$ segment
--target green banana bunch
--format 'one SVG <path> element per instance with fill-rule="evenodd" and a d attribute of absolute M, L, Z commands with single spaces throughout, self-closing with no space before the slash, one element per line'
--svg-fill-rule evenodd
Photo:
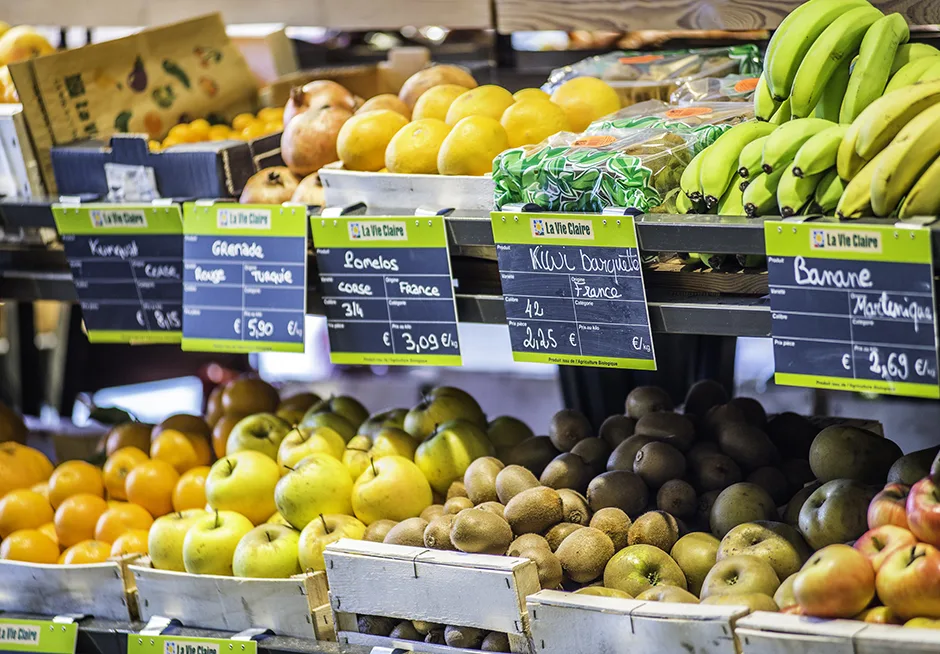
<path fill-rule="evenodd" d="M 739 156 L 743 147 L 752 141 L 771 133 L 779 128 L 769 123 L 753 121 L 738 124 L 722 134 L 719 138 L 702 153 L 704 156 L 699 169 L 699 186 L 709 208 L 714 207 L 737 172 Z"/>
<path fill-rule="evenodd" d="M 910 86 L 918 82 L 923 74 L 934 65 L 940 62 L 940 54 L 921 58 L 912 61 L 905 65 L 892 75 L 885 89 L 885 94 L 887 94 L 904 87 Z"/>
<path fill-rule="evenodd" d="M 699 174 L 704 155 L 708 148 L 705 148 L 696 155 L 688 164 L 680 177 L 680 188 L 684 194 L 688 196 L 691 200 L 696 201 L 702 197 L 702 192 L 699 183 Z"/>
<path fill-rule="evenodd" d="M 739 166 L 738 171 L 739 176 L 746 180 L 760 172 L 763 148 L 767 137 L 765 136 L 754 140 L 744 146 L 741 151 L 738 162 Z"/>
<path fill-rule="evenodd" d="M 856 148 L 856 144 L 861 125 L 858 120 L 850 125 L 839 147 L 837 154 L 836 167 L 841 178 L 846 181 L 850 180 L 858 173 L 868 160 L 857 154 Z"/>
<path fill-rule="evenodd" d="M 780 104 L 780 105 L 769 121 L 770 124 L 779 125 L 783 124 L 791 119 L 791 103 L 789 97 Z"/>
<path fill-rule="evenodd" d="M 814 194 L 814 199 L 815 203 L 825 215 L 832 215 L 833 210 L 836 208 L 845 189 L 845 185 L 837 171 L 833 168 L 822 175 L 816 186 Z"/>
<path fill-rule="evenodd" d="M 768 86 L 773 98 L 778 101 L 783 101 L 789 96 L 799 67 L 814 43 L 831 23 L 852 9 L 870 6 L 865 0 L 811 0 L 794 9 L 780 24 L 773 34 L 766 51 L 764 68 Z"/>
<path fill-rule="evenodd" d="M 793 82 L 790 95 L 792 116 L 806 117 L 813 111 L 821 96 L 825 86 L 842 61 L 849 60 L 857 52 L 865 33 L 871 25 L 884 15 L 880 11 L 867 4 L 864 6 L 853 8 L 836 18 L 820 35 L 811 46 L 800 64 Z"/>
<path fill-rule="evenodd" d="M 773 172 L 776 168 L 793 160 L 800 147 L 813 136 L 835 125 L 831 121 L 815 118 L 805 118 L 790 121 L 780 126 L 767 137 L 762 152 L 762 168 L 767 173 Z"/>
<path fill-rule="evenodd" d="M 699 253 L 699 258 L 703 264 L 710 268 L 716 269 L 722 266 L 730 255 L 725 254 L 721 254 Z"/>
<path fill-rule="evenodd" d="M 932 81 L 940 78 L 940 62 L 934 62 L 931 66 L 926 69 L 920 76 L 918 81 L 923 82 L 928 81 Z"/>
<path fill-rule="evenodd" d="M 836 165 L 836 158 L 839 147 L 848 129 L 846 125 L 834 125 L 815 134 L 805 141 L 794 156 L 792 171 L 795 176 L 800 177 L 821 173 Z"/>
<path fill-rule="evenodd" d="M 871 189 L 871 205 L 876 216 L 889 216 L 895 209 L 923 172 L 940 153 L 940 103 L 925 110 L 908 123 L 879 155 L 879 161 L 872 174 Z"/>
<path fill-rule="evenodd" d="M 874 171 L 887 150 L 883 150 L 870 161 L 864 164 L 858 172 L 848 181 L 836 207 L 836 215 L 841 219 L 858 218 L 872 215 L 871 198 L 871 183 Z"/>
<path fill-rule="evenodd" d="M 737 254 L 735 257 L 742 268 L 761 268 L 765 266 L 766 262 L 766 255 L 747 255 Z"/>
<path fill-rule="evenodd" d="M 678 214 L 688 214 L 693 212 L 694 206 L 692 201 L 685 193 L 680 190 L 676 197 L 676 209 Z"/>
<path fill-rule="evenodd" d="M 898 47 L 909 39 L 909 30 L 906 20 L 899 14 L 895 13 L 881 18 L 874 22 L 864 35 L 860 46 L 858 62 L 853 69 L 841 108 L 839 123 L 850 123 L 860 114 L 862 110 L 883 94 L 890 75 L 891 69 Z"/>
<path fill-rule="evenodd" d="M 766 74 L 761 74 L 754 92 L 754 110 L 755 116 L 758 120 L 769 121 L 778 108 L 780 103 L 774 99 L 769 89 L 766 79 Z"/>
<path fill-rule="evenodd" d="M 747 216 L 752 217 L 771 214 L 777 212 L 777 198 L 776 194 L 779 182 L 787 168 L 783 166 L 768 174 L 763 173 L 755 177 L 744 191 L 743 196 L 744 208 Z"/>
<path fill-rule="evenodd" d="M 899 215 L 902 219 L 914 216 L 937 216 L 940 212 L 940 159 L 936 159 L 921 175 L 919 179 L 910 190 L 900 208 Z"/>
<path fill-rule="evenodd" d="M 838 122 L 842 104 L 850 77 L 850 62 L 842 62 L 835 70 L 825 86 L 812 114 L 814 117 L 829 120 L 833 122 Z"/>
<path fill-rule="evenodd" d="M 798 214 L 813 199 L 815 190 L 821 174 L 808 175 L 800 177 L 794 176 L 792 167 L 786 167 L 778 183 L 776 194 L 777 205 L 783 218 Z"/>
<path fill-rule="evenodd" d="M 741 185 L 733 181 L 720 199 L 717 206 L 716 211 L 717 215 L 730 216 L 745 216 L 743 201 L 743 194 L 744 190 Z"/>
<path fill-rule="evenodd" d="M 854 121 L 853 127 L 857 133 L 854 147 L 859 156 L 868 159 L 886 147 L 905 125 L 922 112 L 940 101 L 940 79 L 906 87 L 887 93 L 868 106 Z"/>
<path fill-rule="evenodd" d="M 895 54 L 890 71 L 891 76 L 895 75 L 899 70 L 911 62 L 924 58 L 935 56 L 940 56 L 940 50 L 930 45 L 918 43 L 907 43 L 899 46 Z"/>

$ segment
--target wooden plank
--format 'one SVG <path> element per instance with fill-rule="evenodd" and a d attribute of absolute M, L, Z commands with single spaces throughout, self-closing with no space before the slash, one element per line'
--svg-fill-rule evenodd
<path fill-rule="evenodd" d="M 828 620 L 798 616 L 765 612 L 756 612 L 739 620 L 734 628 L 743 654 L 856 654 L 854 639 L 867 625 L 863 622 L 847 620 Z"/>
<path fill-rule="evenodd" d="M 339 643 L 346 644 L 421 652 L 423 654 L 479 654 L 481 650 L 460 648 L 414 641 L 394 639 L 391 638 L 353 632 L 339 632 Z"/>
<path fill-rule="evenodd" d="M 625 31 L 648 29 L 673 30 L 677 29 L 738 30 L 771 29 L 777 27 L 789 11 L 802 4 L 801 0 L 591 0 L 573 3 L 568 0 L 496 0 L 497 29 L 503 33 L 530 30 L 580 30 Z M 912 0 L 877 0 L 872 3 L 885 12 L 901 12 L 912 25 L 928 25 L 940 23 L 940 7 L 937 3 Z"/>
<path fill-rule="evenodd" d="M 883 654 L 888 651 L 894 654 L 936 654 L 940 649 L 940 631 L 932 629 L 910 628 L 903 628 L 893 625 L 872 625 L 868 626 L 855 637 L 855 654 Z"/>
<path fill-rule="evenodd" d="M 45 615 L 56 615 L 72 613 L 88 615 L 103 619 L 126 621 L 130 618 L 120 566 L 115 562 L 65 566 L 27 563 L 10 561 L 0 561 L 0 610 Z"/>

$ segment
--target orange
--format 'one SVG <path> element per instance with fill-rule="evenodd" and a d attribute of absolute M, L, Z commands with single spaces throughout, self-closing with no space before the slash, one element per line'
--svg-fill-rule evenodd
<path fill-rule="evenodd" d="M 179 474 L 199 465 L 199 458 L 195 449 L 189 438 L 181 432 L 174 430 L 165 430 L 152 443 L 150 453 L 152 459 L 165 461 L 174 467 Z"/>
<path fill-rule="evenodd" d="M 33 479 L 33 483 L 37 483 L 48 480 L 53 472 L 54 467 L 50 460 L 40 451 L 30 447 L 22 446 L 18 446 L 17 457 L 23 461 Z"/>
<path fill-rule="evenodd" d="M 232 122 L 232 129 L 235 131 L 240 131 L 257 120 L 251 113 L 243 113 L 235 116 Z"/>
<path fill-rule="evenodd" d="M 103 469 L 103 480 L 109 498 L 120 500 L 126 500 L 125 486 L 126 476 L 135 466 L 148 460 L 147 454 L 136 447 L 123 447 L 112 454 L 105 463 Z"/>
<path fill-rule="evenodd" d="M 69 547 L 84 540 L 93 539 L 97 521 L 108 509 L 107 502 L 100 497 L 89 494 L 78 494 L 67 498 L 58 508 L 55 513 L 54 519 L 58 541 L 63 547 Z"/>
<path fill-rule="evenodd" d="M 204 119 L 197 119 L 189 123 L 190 133 L 194 141 L 203 141 L 208 140 L 209 132 L 211 127 L 208 121 Z"/>
<path fill-rule="evenodd" d="M 15 531 L 26 529 L 35 529 L 45 523 L 53 520 L 54 512 L 46 499 L 40 494 L 31 490 L 23 489 L 17 489 L 4 496 L 0 501 L 0 538 L 5 538 Z"/>
<path fill-rule="evenodd" d="M 133 529 L 126 532 L 113 542 L 110 552 L 110 556 L 115 557 L 127 554 L 148 554 L 148 540 L 149 534 L 147 530 L 137 529 Z"/>
<path fill-rule="evenodd" d="M 32 486 L 30 489 L 31 490 L 41 495 L 45 498 L 48 503 L 49 499 L 49 485 L 47 481 L 45 482 L 40 482 Z"/>
<path fill-rule="evenodd" d="M 181 141 L 179 138 L 174 138 L 168 137 L 163 140 L 161 147 L 163 149 L 167 149 L 172 147 L 178 145 L 185 143 L 185 141 Z"/>
<path fill-rule="evenodd" d="M 194 434 L 186 434 L 196 453 L 197 461 L 199 466 L 210 465 L 214 462 L 215 458 L 212 446 L 209 438 Z"/>
<path fill-rule="evenodd" d="M 0 543 L 0 559 L 37 563 L 50 564 L 56 563 L 59 555 L 59 549 L 55 542 L 38 530 L 24 529 L 12 533 Z"/>
<path fill-rule="evenodd" d="M 38 531 L 45 535 L 53 541 L 58 546 L 58 538 L 56 533 L 55 528 L 54 522 L 47 522 L 39 527 Z"/>
<path fill-rule="evenodd" d="M 234 427 L 245 415 L 240 413 L 227 413 L 219 418 L 214 427 L 212 433 L 212 447 L 217 458 L 224 458 L 226 451 L 226 446 L 229 435 Z"/>
<path fill-rule="evenodd" d="M 19 488 L 27 488 L 37 481 L 32 479 L 29 470 L 25 468 L 19 454 L 20 446 L 15 443 L 7 442 L 0 445 L 0 496 L 3 496 L 10 491 Z"/>
<path fill-rule="evenodd" d="M 260 137 L 266 135 L 265 124 L 257 121 L 251 123 L 239 132 L 242 138 L 246 140 L 252 140 Z"/>
<path fill-rule="evenodd" d="M 129 474 L 126 481 L 126 491 L 129 501 L 144 507 L 155 519 L 172 511 L 172 494 L 179 479 L 179 475 L 174 467 L 165 461 L 155 459 L 141 464 L 134 468 Z"/>
<path fill-rule="evenodd" d="M 57 509 L 68 497 L 78 494 L 88 494 L 104 498 L 104 484 L 101 471 L 93 465 L 83 461 L 69 461 L 60 465 L 52 474 L 49 480 L 49 499 L 53 508 Z"/>
<path fill-rule="evenodd" d="M 213 141 L 220 141 L 230 139 L 231 129 L 225 125 L 214 125 L 209 129 L 208 136 L 208 140 Z"/>
<path fill-rule="evenodd" d="M 201 509 L 206 505 L 205 484 L 210 468 L 206 466 L 200 466 L 186 471 L 180 478 L 174 490 L 172 497 L 173 510 L 182 511 L 188 509 Z"/>
<path fill-rule="evenodd" d="M 262 122 L 269 123 L 276 122 L 281 126 L 283 126 L 284 107 L 265 107 L 258 111 L 256 118 Z"/>
<path fill-rule="evenodd" d="M 132 529 L 148 530 L 154 520 L 145 508 L 135 504 L 128 503 L 110 508 L 101 515 L 96 523 L 94 534 L 96 540 L 113 543 L 123 534 Z"/>
<path fill-rule="evenodd" d="M 58 559 L 59 564 L 71 565 L 97 563 L 106 562 L 110 555 L 111 545 L 100 541 L 92 540 L 85 540 L 66 549 Z"/>

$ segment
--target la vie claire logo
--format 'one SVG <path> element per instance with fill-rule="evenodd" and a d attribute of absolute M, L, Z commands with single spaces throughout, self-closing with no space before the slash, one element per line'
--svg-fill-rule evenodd
<path fill-rule="evenodd" d="M 96 229 L 100 229 L 130 227 L 136 227 L 143 228 L 147 227 L 146 214 L 142 211 L 108 210 L 95 209 L 90 211 L 90 215 L 92 227 Z"/>
<path fill-rule="evenodd" d="M 407 230 L 405 221 L 350 221 L 348 224 L 348 235 L 350 239 L 359 241 L 366 240 L 407 240 Z"/>
<path fill-rule="evenodd" d="M 217 210 L 217 227 L 220 229 L 246 229 L 269 230 L 271 227 L 271 214 L 270 210 L 262 209 L 243 209 L 221 208 Z"/>
<path fill-rule="evenodd" d="M 590 240 L 594 239 L 592 220 L 539 218 L 531 218 L 531 235 L 535 238 L 570 238 Z"/>
<path fill-rule="evenodd" d="M 871 253 L 882 253 L 881 233 L 868 231 L 823 229 L 810 229 L 810 248 L 816 250 L 841 251 Z"/>

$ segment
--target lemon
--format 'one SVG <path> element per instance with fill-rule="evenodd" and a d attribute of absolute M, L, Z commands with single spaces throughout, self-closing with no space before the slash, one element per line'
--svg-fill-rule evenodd
<path fill-rule="evenodd" d="M 208 138 L 211 126 L 207 120 L 203 119 L 197 119 L 189 123 L 189 131 L 192 139 L 198 142 L 208 140 Z"/>
<path fill-rule="evenodd" d="M 454 125 L 461 120 L 469 116 L 486 116 L 498 121 L 504 112 L 514 101 L 512 95 L 504 88 L 493 85 L 484 85 L 466 92 L 455 99 L 448 110 L 445 121 L 450 125 Z"/>
<path fill-rule="evenodd" d="M 467 88 L 454 84 L 442 84 L 433 87 L 421 94 L 414 106 L 412 113 L 413 120 L 428 118 L 434 118 L 444 121 L 451 105 L 457 97 L 467 92 Z"/>
<path fill-rule="evenodd" d="M 550 95 L 538 88 L 524 88 L 513 94 L 513 98 L 518 102 L 527 99 L 543 99 L 547 100 L 550 99 Z"/>
<path fill-rule="evenodd" d="M 253 122 L 256 120 L 254 115 L 247 113 L 242 113 L 235 116 L 232 121 L 232 127 L 233 131 L 240 132 Z"/>
<path fill-rule="evenodd" d="M 494 158 L 508 147 L 508 138 L 505 130 L 497 120 L 487 116 L 469 116 L 461 120 L 452 127 L 450 132 L 444 140 L 439 151 L 437 165 L 440 173 L 446 175 L 466 175 L 481 176 L 492 171 L 492 163 Z"/>
<path fill-rule="evenodd" d="M 438 174 L 437 158 L 441 145 L 451 129 L 441 120 L 429 118 L 411 122 L 396 133 L 390 142 L 385 154 L 385 162 L 388 172 L 411 174 Z"/>
<path fill-rule="evenodd" d="M 530 144 L 535 144 L 560 131 L 565 131 L 569 129 L 567 117 L 562 108 L 546 99 L 522 99 L 506 109 L 501 119 L 501 123 L 507 133 L 510 147 L 517 147 Z"/>
<path fill-rule="evenodd" d="M 579 132 L 584 131 L 590 123 L 599 118 L 618 111 L 621 107 L 621 101 L 616 91 L 600 79 L 589 77 L 579 77 L 567 81 L 557 88 L 550 99 L 563 108 L 568 117 L 569 126 L 572 131 Z"/>
<path fill-rule="evenodd" d="M 377 110 L 354 115 L 344 123 L 338 134 L 337 141 L 337 153 L 346 170 L 376 172 L 385 166 L 385 153 L 389 143 L 398 131 L 408 123 L 407 119 L 397 112 L 389 110 Z"/>
<path fill-rule="evenodd" d="M 259 110 L 256 116 L 257 119 L 265 123 L 279 122 L 283 122 L 284 108 L 282 107 L 266 107 Z"/>
<path fill-rule="evenodd" d="M 208 134 L 208 140 L 213 141 L 222 141 L 231 138 L 231 129 L 226 125 L 215 125 L 210 128 Z"/>

